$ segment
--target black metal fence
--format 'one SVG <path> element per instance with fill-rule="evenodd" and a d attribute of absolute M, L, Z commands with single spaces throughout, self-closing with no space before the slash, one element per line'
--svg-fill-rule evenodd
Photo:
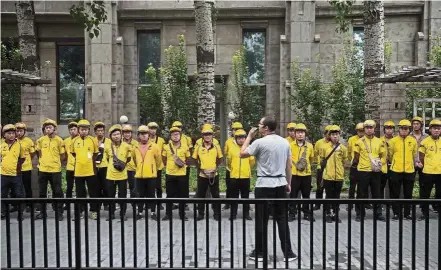
<path fill-rule="evenodd" d="M 281 199 L 273 200 L 251 199 L 90 199 L 1 199 L 6 206 L 5 218 L 2 222 L 2 268 L 11 269 L 31 268 L 36 269 L 51 269 L 166 268 L 196 268 L 200 269 L 217 268 L 232 268 L 341 269 L 439 269 L 441 262 L 441 216 L 428 208 L 441 206 L 441 200 L 411 200 Z M 127 221 L 123 218 L 108 219 L 108 212 L 100 211 L 96 220 L 88 219 L 88 207 L 83 207 L 87 203 L 128 203 Z M 292 248 L 297 257 L 293 262 L 285 261 L 278 235 L 278 225 L 290 230 Z M 177 212 L 170 220 L 162 221 L 165 211 L 160 209 L 160 204 L 188 204 L 187 221 L 179 218 Z M 137 220 L 131 211 L 140 203 L 155 204 L 158 208 L 156 220 L 152 220 L 146 212 L 144 219 Z M 238 219 L 229 219 L 229 210 L 223 211 L 219 219 L 213 220 L 210 209 L 235 202 L 240 204 Z M 255 240 L 260 237 L 255 230 L 255 223 L 260 221 L 264 232 L 261 236 L 263 240 L 262 260 L 250 261 L 248 254 L 255 248 Z M 347 211 L 353 206 L 363 209 L 370 204 L 373 210 L 367 210 L 365 216 L 356 223 L 354 211 Z M 48 209 L 47 214 L 42 220 L 36 220 L 34 212 L 37 208 Z M 297 216 L 296 220 L 287 222 L 289 204 L 293 205 Z M 198 220 L 197 203 L 205 204 L 205 215 L 203 220 Z M 252 206 L 252 221 L 242 214 L 244 205 Z M 52 207 L 53 211 L 49 211 L 53 204 L 66 205 L 64 220 L 60 220 L 60 207 Z M 255 219 L 257 212 L 274 217 L 266 224 L 262 218 Z M 328 208 L 338 209 L 338 205 L 341 209 L 327 219 Z M 275 207 L 282 207 L 284 217 L 277 216 Z M 18 205 L 19 211 L 10 213 L 10 205 Z M 405 217 L 402 210 L 410 206 L 410 215 Z M 384 220 L 377 219 L 379 209 L 383 212 Z M 313 205 L 322 205 L 319 211 L 313 211 Z M 22 211 L 28 203 L 31 212 Z M 400 213 L 394 218 L 392 207 Z M 299 206 L 307 204 L 306 211 Z M 83 208 L 85 219 L 80 215 Z M 423 208 L 425 215 L 420 219 Z M 285 221 L 278 224 L 280 218 Z"/>

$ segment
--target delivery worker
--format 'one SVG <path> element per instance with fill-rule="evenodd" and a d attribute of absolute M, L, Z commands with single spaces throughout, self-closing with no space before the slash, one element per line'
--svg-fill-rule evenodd
<path fill-rule="evenodd" d="M 110 139 L 105 137 L 105 131 L 106 125 L 102 122 L 99 121 L 94 123 L 94 127 L 95 139 L 98 146 L 99 152 L 97 155 L 95 163 L 96 163 L 97 173 L 97 181 L 99 181 L 100 193 L 99 197 L 104 198 L 109 198 L 108 190 L 107 179 L 106 180 L 107 172 L 107 167 L 108 165 L 106 160 L 103 160 L 104 154 L 104 149 L 106 145 L 110 145 Z M 107 211 L 108 209 L 108 205 L 104 203 L 104 210 Z"/>
<path fill-rule="evenodd" d="M 358 140 L 364 136 L 364 128 L 363 123 L 358 123 L 355 128 L 357 134 L 349 138 L 348 143 L 348 158 L 351 164 L 353 164 L 353 160 L 354 154 L 355 144 Z M 349 176 L 350 182 L 349 193 L 348 195 L 349 199 L 354 199 L 355 197 L 356 190 L 358 181 L 358 175 L 357 167 L 355 166 L 351 166 Z M 352 205 L 348 206 L 347 211 L 352 210 Z"/>
<path fill-rule="evenodd" d="M 128 179 L 128 183 L 130 191 L 130 197 L 132 198 L 136 198 L 137 196 L 137 192 L 135 183 L 135 179 L 134 174 L 135 176 L 136 167 L 132 159 L 127 165 Z M 132 147 L 132 148 L 137 146 L 138 142 L 132 138 L 133 134 L 133 129 L 131 125 L 127 124 L 126 124 L 122 126 L 122 131 L 123 141 L 125 142 Z"/>
<path fill-rule="evenodd" d="M 209 129 L 213 130 L 213 136 L 214 134 L 214 128 L 212 124 L 203 124 L 201 129 L 201 133 L 203 133 L 203 130 Z M 199 146 L 203 144 L 204 140 L 203 141 L 203 136 L 197 140 L 194 146 L 195 149 Z M 220 144 L 218 140 L 212 136 L 212 141 L 214 145 L 220 146 Z"/>
<path fill-rule="evenodd" d="M 323 171 L 323 184 L 326 195 L 326 199 L 339 199 L 340 197 L 344 179 L 344 165 L 348 157 L 348 151 L 346 147 L 340 143 L 340 127 L 336 125 L 332 125 L 329 130 L 330 142 L 326 143 L 322 149 L 323 153 L 321 156 L 326 158 L 321 160 L 324 166 Z M 338 217 L 339 205 L 337 204 L 333 205 L 333 211 L 331 215 L 330 205 L 326 204 L 326 222 L 330 223 L 335 222 L 341 223 L 341 221 Z M 327 160 L 324 163 L 323 160 Z"/>
<path fill-rule="evenodd" d="M 61 170 L 61 164 L 65 157 L 65 149 L 63 140 L 55 134 L 57 124 L 54 120 L 48 119 L 43 122 L 42 128 L 45 135 L 40 138 L 37 142 L 36 147 L 39 163 L 39 198 L 47 198 L 47 188 L 48 182 L 51 186 L 53 198 L 62 198 L 64 197 L 62 189 Z M 34 218 L 38 219 L 42 219 L 46 217 L 46 206 L 44 203 L 40 208 L 40 213 Z M 55 206 L 58 210 L 58 218 L 60 221 L 64 219 L 63 212 L 63 204 L 58 204 Z"/>
<path fill-rule="evenodd" d="M 291 142 L 290 145 L 292 156 L 292 174 L 290 198 L 297 198 L 300 190 L 303 199 L 309 199 L 310 197 L 312 180 L 311 175 L 312 172 L 311 165 L 314 160 L 314 148 L 312 144 L 306 141 L 306 137 L 307 127 L 302 123 L 297 123 L 295 130 L 295 141 Z M 308 204 L 303 204 L 302 209 L 304 215 L 303 219 L 313 222 L 315 220 Z M 288 221 L 294 221 L 296 214 L 296 204 L 292 202 L 289 206 L 289 212 Z"/>
<path fill-rule="evenodd" d="M 165 140 L 157 134 L 159 126 L 156 122 L 151 122 L 147 124 L 149 131 L 149 140 L 157 145 L 159 149 L 161 155 L 162 154 L 162 150 L 165 143 Z M 162 157 L 160 156 L 160 166 L 157 167 L 158 172 L 157 173 L 155 191 L 156 189 L 156 198 L 162 198 L 162 170 L 164 166 L 164 164 L 162 164 Z M 160 208 L 162 211 L 163 207 L 161 204 Z"/>
<path fill-rule="evenodd" d="M 287 135 L 286 140 L 288 140 L 289 143 L 294 142 L 296 139 L 295 133 L 296 125 L 295 123 L 288 123 L 287 125 L 287 129 L 288 137 Z"/>
<path fill-rule="evenodd" d="M 323 133 L 324 137 L 316 142 L 314 146 L 314 155 L 316 158 L 317 162 L 316 183 L 317 188 L 316 191 L 316 198 L 321 199 L 323 198 L 323 191 L 322 178 L 323 172 L 320 166 L 320 159 L 321 161 L 319 154 L 323 152 L 321 149 L 324 145 L 325 143 L 329 142 L 329 136 L 328 132 L 331 125 L 327 125 Z M 314 208 L 314 210 L 319 210 L 320 208 L 320 204 L 316 204 Z"/>
<path fill-rule="evenodd" d="M 74 175 L 75 161 L 75 157 L 72 155 L 71 150 L 72 140 L 76 138 L 78 135 L 78 123 L 76 122 L 70 122 L 68 125 L 68 129 L 70 136 L 64 140 L 65 148 L 67 156 L 66 171 L 66 182 L 67 186 L 66 191 L 66 198 L 72 198 L 72 194 L 74 185 Z M 68 204 L 66 204 L 64 209 L 68 211 Z"/>
<path fill-rule="evenodd" d="M 382 163 L 381 185 L 380 190 L 381 194 L 381 198 L 384 199 L 385 197 L 385 188 L 388 183 L 390 180 L 390 170 L 391 162 L 389 159 L 389 155 L 384 155 L 381 161 Z M 383 130 L 384 134 L 380 139 L 382 140 L 385 147 L 386 153 L 389 153 L 389 142 L 394 136 L 395 129 L 395 125 L 393 121 L 387 121 L 384 123 Z"/>

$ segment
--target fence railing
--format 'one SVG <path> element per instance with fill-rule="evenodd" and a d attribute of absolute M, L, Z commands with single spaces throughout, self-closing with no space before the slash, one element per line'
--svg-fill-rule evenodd
<path fill-rule="evenodd" d="M 51 269 L 166 268 L 196 268 L 200 269 L 225 268 L 243 269 L 248 268 L 327 269 L 438 269 L 441 264 L 441 215 L 428 208 L 434 207 L 439 210 L 441 200 L 413 200 L 365 199 L 361 200 L 339 199 L 181 199 L 105 199 L 90 198 L 86 199 L 1 199 L 6 209 L 1 231 L 1 245 L 2 269 L 32 268 Z M 120 205 L 115 219 L 109 218 L 109 211 L 99 211 L 95 220 L 88 218 L 89 213 L 87 203 L 110 205 L 110 213 L 116 208 L 115 203 Z M 190 209 L 184 213 L 187 220 L 174 211 L 174 217 L 164 221 L 165 210 L 161 210 L 161 205 L 179 204 L 182 209 L 186 203 Z M 133 212 L 141 204 L 155 206 L 157 219 L 153 220 L 148 212 L 139 220 Z M 237 219 L 230 218 L 232 209 L 220 211 L 221 204 L 235 205 L 240 204 Z M 354 205 L 360 214 L 369 205 L 372 210 L 366 210 L 365 215 L 355 221 L 356 214 L 350 210 Z M 41 220 L 36 218 L 36 208 L 47 211 Z M 127 204 L 127 219 L 117 214 L 124 208 Z M 10 205 L 18 206 L 18 212 L 10 212 Z M 216 220 L 209 214 L 213 211 L 220 214 Z M 249 255 L 254 249 L 258 250 L 251 261 Z M 202 209 L 206 210 L 203 220 L 198 212 Z M 245 212 L 251 206 L 251 220 Z M 322 205 L 321 209 L 314 212 L 314 205 Z M 402 209 L 410 209 L 410 215 L 405 215 Z M 291 246 L 295 256 L 287 254 Z M 64 215 L 59 205 L 66 206 Z M 26 203 L 30 212 L 24 211 Z M 380 210 L 385 218 L 379 218 Z M 297 214 L 293 222 L 292 214 Z M 264 221 L 270 216 L 269 222 Z"/>

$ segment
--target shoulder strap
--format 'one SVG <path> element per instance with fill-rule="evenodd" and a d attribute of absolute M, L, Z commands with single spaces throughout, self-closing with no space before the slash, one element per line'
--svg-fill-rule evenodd
<path fill-rule="evenodd" d="M 328 155 L 325 159 L 327 161 L 330 157 L 336 150 L 340 145 L 340 143 L 337 143 L 337 144 L 333 149 Z"/>
<path fill-rule="evenodd" d="M 304 152 L 303 152 L 301 157 L 302 159 L 306 159 L 307 150 L 308 150 L 306 141 L 304 146 L 301 146 L 304 148 Z"/>
<path fill-rule="evenodd" d="M 364 137 L 362 140 L 368 153 L 369 158 L 372 159 L 371 152 L 371 151 L 368 147 L 367 143 L 366 142 Z"/>
<path fill-rule="evenodd" d="M 170 141 L 169 143 L 169 147 L 172 154 L 173 156 L 175 153 L 175 152 L 171 143 Z"/>

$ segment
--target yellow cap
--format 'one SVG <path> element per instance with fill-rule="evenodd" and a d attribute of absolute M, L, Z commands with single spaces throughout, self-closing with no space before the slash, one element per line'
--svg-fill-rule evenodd
<path fill-rule="evenodd" d="M 245 131 L 246 130 L 240 129 L 236 131 L 234 135 L 236 137 L 241 136 L 245 136 L 247 135 Z"/>
<path fill-rule="evenodd" d="M 78 124 L 79 127 L 85 127 L 89 128 L 90 126 L 90 122 L 87 120 L 83 119 L 79 121 Z"/>
<path fill-rule="evenodd" d="M 332 125 L 330 128 L 329 132 L 331 133 L 336 132 L 340 132 L 341 130 L 339 126 L 337 125 Z"/>
<path fill-rule="evenodd" d="M 124 124 L 126 125 L 123 125 L 121 129 L 123 130 L 121 131 L 128 131 L 132 132 L 133 130 L 132 126 L 128 124 Z"/>
<path fill-rule="evenodd" d="M 114 131 L 119 131 L 117 130 L 121 131 L 122 129 L 121 125 L 117 124 L 115 126 L 114 124 L 111 128 L 110 126 L 109 132 L 110 136 Z"/>
<path fill-rule="evenodd" d="M 387 121 L 384 123 L 384 127 L 395 127 L 395 125 L 393 121 Z"/>
<path fill-rule="evenodd" d="M 102 122 L 98 122 L 100 121 L 94 123 L 94 129 L 96 129 L 100 127 L 105 128 L 105 124 Z"/>
<path fill-rule="evenodd" d="M 358 130 L 363 130 L 364 129 L 364 125 L 363 122 L 359 122 L 361 123 L 357 123 L 355 129 Z"/>
<path fill-rule="evenodd" d="M 175 126 L 171 127 L 173 128 L 170 128 L 169 132 L 171 133 L 176 132 L 181 132 L 181 129 L 179 127 Z"/>
<path fill-rule="evenodd" d="M 422 125 L 423 123 L 423 119 L 421 117 L 415 116 L 417 117 L 412 118 L 412 122 L 417 121 L 419 121 Z"/>
<path fill-rule="evenodd" d="M 231 128 L 234 129 L 243 129 L 243 125 L 239 122 L 235 122 L 233 123 Z"/>
<path fill-rule="evenodd" d="M 208 127 L 205 127 L 202 131 L 201 133 L 203 134 L 210 133 L 212 134 L 213 133 L 213 129 Z"/>
<path fill-rule="evenodd" d="M 140 127 L 139 125 L 137 132 L 140 133 L 147 133 L 148 131 L 148 127 L 145 125 L 141 125 Z"/>
<path fill-rule="evenodd" d="M 184 125 L 179 121 L 175 121 L 174 123 L 173 121 L 172 127 L 181 127 Z"/>
<path fill-rule="evenodd" d="M 18 129 L 25 129 L 26 131 L 27 127 L 26 124 L 22 122 L 19 122 L 15 124 L 15 128 Z"/>
<path fill-rule="evenodd" d="M 364 127 L 375 127 L 376 125 L 375 121 L 373 120 L 366 120 L 363 124 Z"/>
<path fill-rule="evenodd" d="M 302 123 L 298 123 L 295 128 L 297 132 L 297 130 L 300 130 L 307 131 L 307 130 L 306 126 Z"/>
<path fill-rule="evenodd" d="M 295 129 L 296 128 L 296 124 L 292 122 L 287 124 L 287 129 Z"/>
<path fill-rule="evenodd" d="M 17 130 L 16 129 L 16 127 L 12 124 L 6 124 L 3 128 L 2 132 L 13 131 Z"/>
<path fill-rule="evenodd" d="M 73 127 L 78 127 L 78 123 L 73 121 L 68 124 L 68 129 L 72 128 Z"/>
<path fill-rule="evenodd" d="M 430 122 L 429 127 L 434 126 L 441 126 L 441 120 L 437 119 L 434 119 Z"/>
<path fill-rule="evenodd" d="M 213 129 L 213 125 L 211 124 L 203 124 L 202 129 L 203 130 L 207 128 L 209 129 Z"/>
<path fill-rule="evenodd" d="M 51 119 L 48 119 L 44 121 L 43 124 L 43 128 L 47 125 L 54 125 L 52 126 L 57 127 L 57 125 L 56 121 L 55 121 Z"/>
<path fill-rule="evenodd" d="M 328 125 L 325 127 L 325 131 L 329 131 L 332 125 Z"/>
<path fill-rule="evenodd" d="M 411 122 L 409 120 L 405 119 L 404 119 L 400 121 L 399 120 L 398 126 L 401 127 L 411 127 Z"/>
<path fill-rule="evenodd" d="M 150 128 L 157 128 L 160 126 L 155 122 L 150 122 L 150 124 L 149 122 L 147 126 Z"/>

